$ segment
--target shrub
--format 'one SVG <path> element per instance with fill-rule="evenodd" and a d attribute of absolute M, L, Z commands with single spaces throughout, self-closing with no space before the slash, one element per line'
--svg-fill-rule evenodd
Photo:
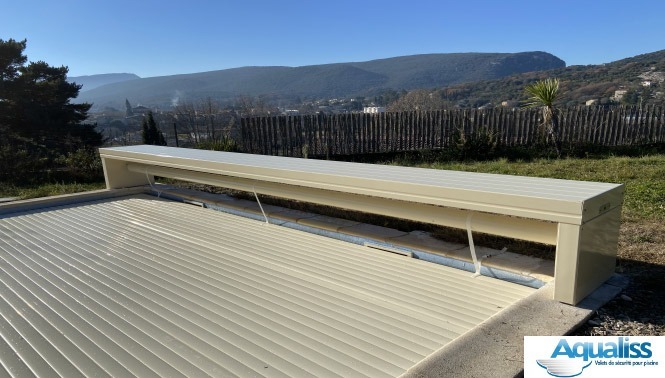
<path fill-rule="evenodd" d="M 497 151 L 498 141 L 498 136 L 496 132 L 492 131 L 485 127 L 481 127 L 472 133 L 467 135 L 460 130 L 457 130 L 452 137 L 449 152 L 452 158 L 460 160 L 487 160 L 495 157 Z"/>
<path fill-rule="evenodd" d="M 61 156 L 57 159 L 57 163 L 61 165 L 70 178 L 87 182 L 99 180 L 103 177 L 103 170 L 101 160 L 98 154 L 94 149 L 86 148 L 81 148 L 73 152 L 70 152 L 63 156 Z"/>
<path fill-rule="evenodd" d="M 232 138 L 227 136 L 222 137 L 217 139 L 201 141 L 195 145 L 195 148 L 200 149 L 219 151 L 232 152 L 239 152 L 239 146 L 236 141 Z"/>

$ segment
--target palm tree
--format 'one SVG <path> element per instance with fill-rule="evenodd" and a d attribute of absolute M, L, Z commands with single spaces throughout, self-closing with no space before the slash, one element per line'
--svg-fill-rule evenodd
<path fill-rule="evenodd" d="M 530 96 L 522 107 L 526 108 L 541 107 L 543 112 L 543 125 L 545 128 L 549 138 L 554 145 L 558 158 L 561 154 L 560 143 L 557 136 L 558 124 L 558 109 L 553 105 L 559 96 L 559 80 L 555 78 L 548 78 L 550 79 L 541 80 L 526 86 L 524 91 Z"/>

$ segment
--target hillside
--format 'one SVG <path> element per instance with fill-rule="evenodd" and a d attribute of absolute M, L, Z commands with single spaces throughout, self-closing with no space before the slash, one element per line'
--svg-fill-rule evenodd
<path fill-rule="evenodd" d="M 560 79 L 562 96 L 561 103 L 568 106 L 585 104 L 587 100 L 596 100 L 600 104 L 607 104 L 612 102 L 611 98 L 617 90 L 627 90 L 626 95 L 619 101 L 627 104 L 650 103 L 658 103 L 665 104 L 665 50 L 641 55 L 601 65 L 573 66 L 550 70 L 513 75 L 498 79 L 450 86 L 439 90 L 442 98 L 450 105 L 466 107 L 478 107 L 489 103 L 497 105 L 504 101 L 517 101 L 525 99 L 524 88 L 527 84 L 540 79 L 555 77 Z"/>
<path fill-rule="evenodd" d="M 415 55 L 361 62 L 328 64 L 297 67 L 246 67 L 191 74 L 144 78 L 104 85 L 82 93 L 77 100 L 93 103 L 96 108 L 108 106 L 121 107 L 126 97 L 132 102 L 150 106 L 169 107 L 176 101 L 187 101 L 210 97 L 222 100 L 231 99 L 239 95 L 266 95 L 274 98 L 293 99 L 297 97 L 319 98 L 345 97 L 370 95 L 386 89 L 405 90 L 417 88 L 434 88 L 481 80 L 494 79 L 517 73 L 564 67 L 565 63 L 553 55 L 542 52 L 526 52 L 522 53 L 468 53 Z"/>
<path fill-rule="evenodd" d="M 81 92 L 84 92 L 104 85 L 131 80 L 140 79 L 140 77 L 134 74 L 126 73 L 112 73 L 108 74 L 104 74 L 92 75 L 69 77 L 67 79 L 70 83 L 73 82 L 82 85 Z"/>

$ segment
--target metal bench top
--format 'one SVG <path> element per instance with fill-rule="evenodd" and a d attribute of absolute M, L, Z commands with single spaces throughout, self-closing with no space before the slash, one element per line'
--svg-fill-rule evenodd
<path fill-rule="evenodd" d="M 494 174 L 442 170 L 384 165 L 305 159 L 141 145 L 135 146 L 99 149 L 102 156 L 130 162 L 219 174 L 258 180 L 414 202 L 537 219 L 548 221 L 580 224 L 606 211 L 621 205 L 624 185 L 616 184 Z"/>

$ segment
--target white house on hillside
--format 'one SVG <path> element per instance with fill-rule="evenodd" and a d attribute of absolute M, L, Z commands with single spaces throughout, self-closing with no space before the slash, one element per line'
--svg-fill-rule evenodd
<path fill-rule="evenodd" d="M 363 113 L 367 113 L 371 114 L 378 113 L 382 113 L 386 111 L 385 107 L 380 107 L 374 106 L 372 107 L 364 107 L 363 109 Z"/>

